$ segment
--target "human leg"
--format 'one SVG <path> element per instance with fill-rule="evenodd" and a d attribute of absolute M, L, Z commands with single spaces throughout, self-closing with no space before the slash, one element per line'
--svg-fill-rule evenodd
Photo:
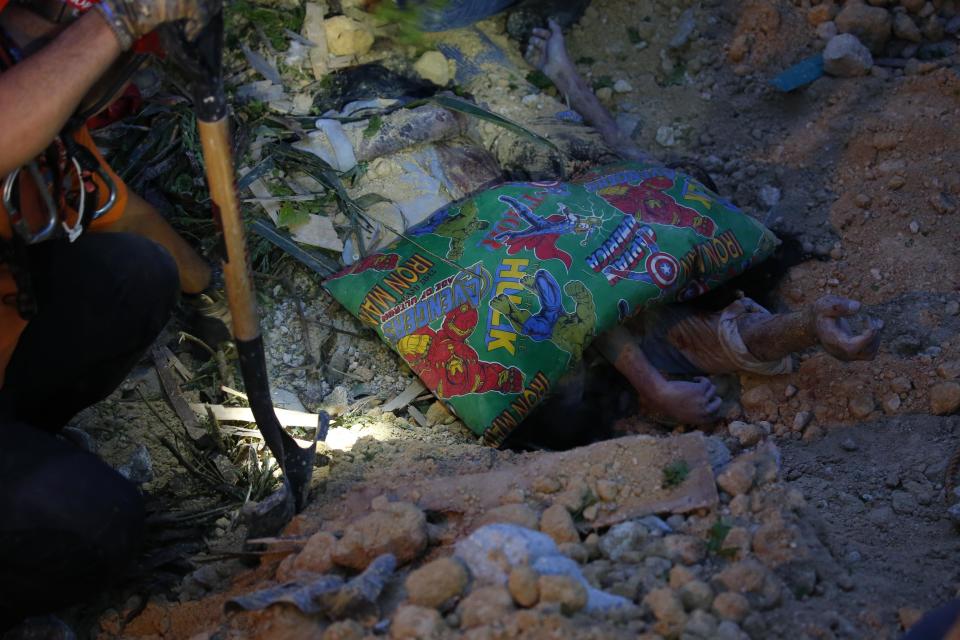
<path fill-rule="evenodd" d="M 179 274 L 181 291 L 186 294 L 197 294 L 203 292 L 211 283 L 211 267 L 170 225 L 155 208 L 130 190 L 126 209 L 123 215 L 107 229 L 112 232 L 121 232 L 135 234 L 152 240 L 166 249 L 175 261 Z"/>
<path fill-rule="evenodd" d="M 100 588 L 119 575 L 137 552 L 142 542 L 144 523 L 144 510 L 141 498 L 134 486 L 96 457 L 51 434 L 19 422 L 0 420 L 0 567 L 0 630 L 26 616 L 52 611 L 77 601 Z"/>
<path fill-rule="evenodd" d="M 6 370 L 6 379 L 0 393 L 0 417 L 56 431 L 80 410 L 105 397 L 116 388 L 163 328 L 176 302 L 178 286 L 176 266 L 168 253 L 156 243 L 134 234 L 84 234 L 76 243 L 45 243 L 31 248 L 28 256 L 39 312 L 24 331 Z"/>

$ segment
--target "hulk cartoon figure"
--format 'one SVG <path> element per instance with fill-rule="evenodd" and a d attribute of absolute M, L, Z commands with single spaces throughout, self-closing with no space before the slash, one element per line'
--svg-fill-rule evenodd
<path fill-rule="evenodd" d="M 592 294 L 581 281 L 568 281 L 562 291 L 574 301 L 574 311 L 569 313 L 565 310 L 560 286 L 552 274 L 540 268 L 533 276 L 525 275 L 520 282 L 526 292 L 532 293 L 539 302 L 540 310 L 534 314 L 528 305 L 521 307 L 514 304 L 505 293 L 491 299 L 490 306 L 508 319 L 518 333 L 538 342 L 549 340 L 571 355 L 571 362 L 578 362 L 585 346 L 594 332 L 596 317 L 596 309 Z"/>
<path fill-rule="evenodd" d="M 477 203 L 471 199 L 461 206 L 453 206 L 444 208 L 435 213 L 428 220 L 411 230 L 410 234 L 415 237 L 431 234 L 436 234 L 444 236 L 450 239 L 449 249 L 446 255 L 448 259 L 455 261 L 460 259 L 463 255 L 465 239 L 478 231 L 486 230 L 490 225 L 489 221 L 477 219 Z"/>

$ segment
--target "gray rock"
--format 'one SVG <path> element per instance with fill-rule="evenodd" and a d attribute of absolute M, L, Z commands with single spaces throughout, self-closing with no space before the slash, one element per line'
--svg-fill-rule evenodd
<path fill-rule="evenodd" d="M 682 15 L 678 24 L 677 31 L 668 44 L 668 47 L 673 50 L 677 50 L 686 46 L 690 41 L 691 37 L 696 29 L 696 24 L 693 9 L 687 9 Z"/>
<path fill-rule="evenodd" d="M 714 640 L 750 640 L 746 633 L 734 622 L 727 620 L 720 622 L 713 637 Z"/>
<path fill-rule="evenodd" d="M 588 612 L 605 612 L 632 605 L 631 601 L 623 597 L 607 593 L 591 586 L 582 573 L 579 565 L 574 561 L 564 556 L 545 556 L 539 558 L 533 563 L 532 568 L 541 575 L 562 575 L 572 578 L 581 584 L 587 590 L 587 602 L 584 610 Z"/>
<path fill-rule="evenodd" d="M 880 53 L 883 49 L 890 37 L 892 20 L 888 11 L 882 8 L 869 6 L 858 2 L 846 2 L 843 9 L 834 20 L 840 34 L 849 33 L 856 37 L 866 45 L 873 53 Z"/>
<path fill-rule="evenodd" d="M 960 32 L 960 13 L 952 18 L 946 23 L 945 28 L 945 32 L 950 35 L 955 35 Z"/>
<path fill-rule="evenodd" d="M 885 528 L 889 526 L 894 518 L 894 511 L 888 506 L 882 506 L 870 511 L 867 516 L 871 523 L 880 527 Z"/>
<path fill-rule="evenodd" d="M 773 207 L 780 203 L 781 197 L 781 190 L 775 186 L 769 185 L 765 185 L 759 189 L 758 197 L 761 203 L 768 207 Z"/>
<path fill-rule="evenodd" d="M 542 533 L 511 524 L 492 524 L 480 528 L 456 545 L 454 555 L 466 564 L 475 580 L 482 582 L 503 585 L 507 584 L 510 568 L 519 565 L 528 565 L 540 575 L 563 575 L 573 578 L 587 590 L 587 604 L 585 609 L 590 612 L 605 612 L 631 605 L 629 600 L 599 590 L 590 585 L 576 562 L 561 554 L 551 538 Z"/>
<path fill-rule="evenodd" d="M 649 515 L 636 520 L 637 523 L 642 525 L 646 528 L 650 535 L 660 535 L 673 532 L 673 528 L 661 518 L 655 515 Z"/>
<path fill-rule="evenodd" d="M 546 556 L 560 556 L 560 552 L 553 540 L 545 534 L 515 525 L 498 523 L 483 526 L 456 544 L 454 555 L 465 563 L 475 579 L 484 582 L 503 585 L 507 582 L 509 570 L 512 566 L 523 564 L 532 565 L 536 559 Z"/>
<path fill-rule="evenodd" d="M 816 34 L 823 40 L 828 41 L 838 34 L 838 30 L 835 21 L 828 21 L 823 23 L 822 23 L 816 27 Z"/>
<path fill-rule="evenodd" d="M 634 520 L 614 525 L 601 539 L 599 545 L 601 553 L 610 560 L 617 562 L 625 561 L 631 555 L 635 555 L 649 535 L 648 529 Z"/>
<path fill-rule="evenodd" d="M 945 34 L 945 31 L 943 22 L 937 15 L 930 15 L 923 25 L 922 33 L 925 38 L 932 42 L 937 42 L 943 38 Z"/>
<path fill-rule="evenodd" d="M 62 429 L 60 435 L 61 435 L 79 448 L 89 453 L 96 453 L 98 448 L 94 439 L 85 431 L 77 427 L 67 426 Z"/>
<path fill-rule="evenodd" d="M 956 503 L 949 508 L 947 512 L 949 518 L 956 526 L 960 527 L 960 503 Z"/>
<path fill-rule="evenodd" d="M 911 17 L 905 13 L 895 13 L 893 20 L 893 32 L 896 37 L 906 40 L 918 43 L 922 41 L 922 35 L 919 28 Z"/>
<path fill-rule="evenodd" d="M 843 450 L 852 452 L 857 450 L 858 446 L 853 439 L 848 437 L 843 440 L 840 444 L 840 446 Z"/>
<path fill-rule="evenodd" d="M 708 610 L 712 603 L 714 596 L 713 589 L 705 582 L 701 580 L 692 580 L 679 588 L 679 596 L 685 608 L 689 611 L 701 609 Z"/>
<path fill-rule="evenodd" d="M 917 507 L 917 500 L 912 494 L 905 491 L 894 491 L 892 495 L 891 502 L 894 511 L 899 514 L 911 514 L 915 512 Z"/>
<path fill-rule="evenodd" d="M 154 475 L 150 453 L 144 445 L 137 445 L 137 447 L 131 456 L 128 462 L 117 469 L 118 472 L 131 482 L 138 484 L 143 484 L 154 480 Z"/>
<path fill-rule="evenodd" d="M 375 603 L 385 585 L 395 571 L 397 562 L 393 555 L 385 554 L 375 559 L 364 572 L 346 582 L 338 575 L 322 575 L 307 583 L 291 582 L 228 600 L 223 608 L 228 612 L 261 610 L 277 603 L 291 604 L 307 615 L 324 614 L 335 620 L 363 614 L 369 615 L 375 607 Z"/>
<path fill-rule="evenodd" d="M 705 438 L 705 444 L 707 451 L 709 462 L 715 475 L 728 464 L 732 459 L 732 455 L 729 449 L 720 438 L 714 436 Z"/>
<path fill-rule="evenodd" d="M 688 637 L 709 640 L 715 637 L 718 625 L 716 617 L 705 611 L 701 610 L 695 610 L 690 615 L 687 620 L 684 630 L 684 638 Z"/>
<path fill-rule="evenodd" d="M 832 38 L 828 43 L 823 53 L 825 70 L 828 74 L 839 77 L 853 77 L 866 75 L 873 65 L 873 59 L 869 49 L 862 44 L 856 37 L 848 33 L 843 33 Z"/>

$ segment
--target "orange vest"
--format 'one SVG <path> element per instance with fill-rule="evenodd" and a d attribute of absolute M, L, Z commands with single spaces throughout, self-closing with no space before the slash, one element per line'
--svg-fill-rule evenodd
<path fill-rule="evenodd" d="M 21 334 L 27 326 L 27 321 L 21 317 L 16 307 L 16 299 L 17 287 L 8 265 L 0 263 L 0 387 L 2 387 L 5 371 Z M 73 135 L 78 143 L 91 151 L 114 182 L 117 198 L 112 208 L 99 218 L 90 223 L 88 231 L 104 230 L 121 217 L 126 208 L 127 200 L 127 190 L 125 185 L 107 164 L 97 149 L 85 126 Z M 43 215 L 44 209 L 35 186 L 31 193 L 32 180 L 20 180 L 20 205 L 25 217 L 36 219 Z M 7 239 L 11 238 L 12 231 L 8 212 L 0 201 L 0 237 Z M 94 206 L 87 205 L 87 211 L 92 211 L 104 205 L 109 195 L 106 186 L 98 176 L 94 175 L 93 179 L 98 188 L 99 200 Z M 71 224 L 75 221 L 76 213 L 71 211 L 61 211 L 61 217 Z M 67 242 L 66 238 L 57 238 L 48 241 L 53 242 Z M 6 0 L 0 0 L 0 8 L 6 4 Z"/>

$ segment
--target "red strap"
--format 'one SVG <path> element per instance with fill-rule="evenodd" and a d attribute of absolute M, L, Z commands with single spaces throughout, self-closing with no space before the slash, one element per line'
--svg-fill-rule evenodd
<path fill-rule="evenodd" d="M 153 31 L 138 40 L 134 43 L 132 49 L 137 53 L 152 54 L 162 58 L 166 57 L 163 49 L 157 32 Z M 0 0 L 1 3 L 7 0 Z"/>
<path fill-rule="evenodd" d="M 7 5 L 9 1 L 10 0 L 0 0 L 0 12 L 4 11 L 3 10 Z"/>
<path fill-rule="evenodd" d="M 81 13 L 85 12 L 92 8 L 94 4 L 98 3 L 98 0 L 65 0 L 65 4 L 66 4 Z"/>

